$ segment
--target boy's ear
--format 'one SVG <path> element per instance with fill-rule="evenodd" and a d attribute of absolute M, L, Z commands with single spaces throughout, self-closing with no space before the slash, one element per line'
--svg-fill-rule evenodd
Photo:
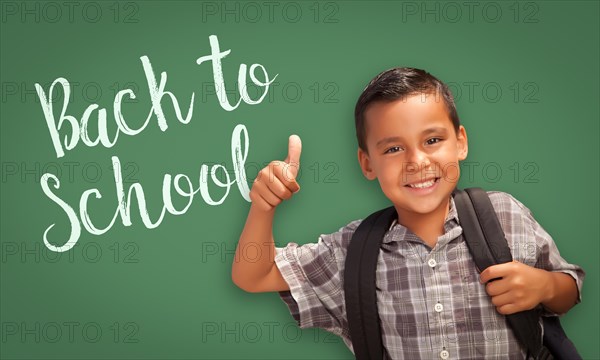
<path fill-rule="evenodd" d="M 376 176 L 374 172 L 371 168 L 369 157 L 369 155 L 359 147 L 358 152 L 358 160 L 361 167 L 363 173 L 366 178 L 370 180 L 375 180 Z"/>
<path fill-rule="evenodd" d="M 465 126 L 460 125 L 457 137 L 458 154 L 459 160 L 464 160 L 467 158 L 468 152 L 468 141 L 466 131 L 464 127 Z"/>

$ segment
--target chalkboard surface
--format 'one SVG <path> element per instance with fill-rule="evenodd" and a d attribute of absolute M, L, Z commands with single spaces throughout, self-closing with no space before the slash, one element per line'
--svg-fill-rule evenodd
<path fill-rule="evenodd" d="M 277 244 L 317 242 L 317 238 L 388 204 L 377 183 L 364 179 L 356 159 L 353 107 L 366 82 L 382 70 L 397 66 L 422 67 L 450 85 L 456 99 L 459 115 L 469 134 L 470 156 L 462 163 L 461 187 L 477 186 L 511 193 L 531 209 L 535 217 L 554 238 L 564 258 L 583 267 L 587 273 L 582 301 L 561 320 L 585 359 L 599 359 L 599 138 L 599 3 L 595 1 L 483 1 L 461 2 L 423 1 L 204 1 L 77 1 L 71 2 L 1 1 L 1 136 L 0 357 L 8 359 L 349 359 L 353 356 L 338 337 L 321 330 L 299 328 L 276 293 L 250 294 L 239 289 L 231 282 L 232 257 L 250 205 L 247 193 L 258 170 L 272 160 L 286 157 L 288 135 L 298 133 L 304 144 L 298 181 L 303 190 L 278 208 L 274 231 Z"/>

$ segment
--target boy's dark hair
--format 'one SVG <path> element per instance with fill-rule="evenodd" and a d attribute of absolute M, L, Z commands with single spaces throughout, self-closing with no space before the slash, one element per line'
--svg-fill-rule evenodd
<path fill-rule="evenodd" d="M 370 104 L 377 102 L 389 102 L 401 99 L 418 94 L 429 94 L 434 95 L 437 102 L 441 94 L 456 132 L 458 132 L 460 122 L 452 94 L 447 85 L 426 71 L 419 69 L 407 67 L 396 67 L 382 72 L 373 79 L 369 83 L 360 96 L 355 107 L 355 119 L 356 133 L 359 147 L 367 153 L 365 121 L 365 113 Z"/>

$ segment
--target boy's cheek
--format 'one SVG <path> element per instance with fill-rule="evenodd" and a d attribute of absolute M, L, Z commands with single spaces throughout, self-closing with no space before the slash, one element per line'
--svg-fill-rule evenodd
<path fill-rule="evenodd" d="M 397 179 L 388 178 L 381 176 L 378 177 L 378 178 L 382 192 L 389 198 L 393 197 L 395 193 L 399 190 L 401 190 L 401 186 L 400 181 Z"/>
<path fill-rule="evenodd" d="M 450 183 L 455 183 L 459 180 L 460 174 L 459 164 L 457 163 L 447 163 L 447 164 L 443 166 L 442 170 L 443 176 L 443 180 Z"/>

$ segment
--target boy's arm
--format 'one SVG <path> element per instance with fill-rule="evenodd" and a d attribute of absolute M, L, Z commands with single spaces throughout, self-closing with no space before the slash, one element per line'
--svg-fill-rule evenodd
<path fill-rule="evenodd" d="M 563 314 L 570 310 L 576 303 L 578 295 L 578 291 L 575 280 L 568 274 L 560 272 L 546 272 L 550 277 L 550 286 L 548 287 L 547 300 L 541 302 L 549 310 L 558 314 Z"/>
<path fill-rule="evenodd" d="M 486 285 L 486 292 L 492 297 L 492 301 L 500 314 L 510 314 L 534 308 L 540 303 L 553 312 L 559 314 L 564 314 L 576 304 L 578 293 L 576 283 L 572 276 L 561 272 L 553 272 L 540 269 L 515 261 L 491 266 L 482 272 L 479 280 Z M 497 278 L 502 278 L 494 281 L 489 281 Z"/>
<path fill-rule="evenodd" d="M 261 292 L 289 290 L 289 286 L 283 278 L 274 260 L 275 250 L 272 228 L 276 206 L 299 190 L 299 186 L 295 179 L 297 175 L 301 150 L 301 144 L 299 136 L 292 135 L 289 140 L 288 155 L 285 161 L 274 161 L 259 172 L 250 192 L 252 203 L 244 228 L 240 237 L 232 267 L 232 279 L 235 284 L 242 289 L 249 292 Z"/>
<path fill-rule="evenodd" d="M 568 263 L 561 255 L 553 239 L 534 218 L 530 210 L 509 194 L 504 194 L 511 202 L 503 206 L 510 217 L 517 232 L 523 232 L 524 237 L 528 242 L 512 243 L 512 251 L 516 251 L 518 261 L 491 266 L 480 274 L 480 281 L 486 285 L 486 291 L 492 298 L 492 302 L 500 313 L 508 314 L 531 309 L 541 304 L 543 309 L 542 315 L 547 316 L 564 314 L 581 301 L 581 289 L 585 273 L 580 266 Z M 524 252 L 519 249 L 530 249 L 530 245 L 535 247 L 535 255 L 528 250 Z"/>

